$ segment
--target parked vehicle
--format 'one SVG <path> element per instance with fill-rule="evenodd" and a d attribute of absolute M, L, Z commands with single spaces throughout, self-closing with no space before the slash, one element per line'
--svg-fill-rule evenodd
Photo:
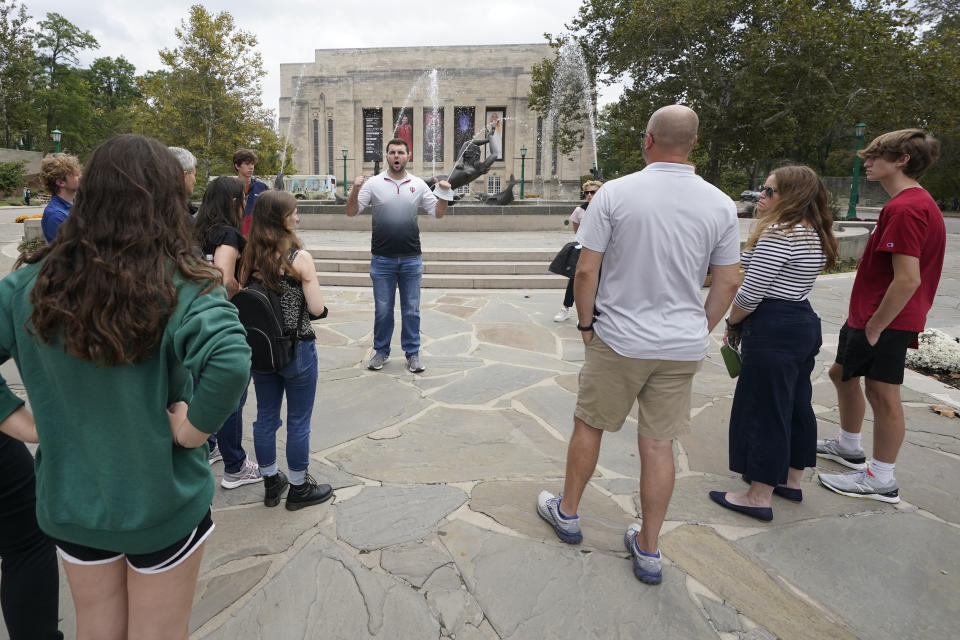
<path fill-rule="evenodd" d="M 283 176 L 284 189 L 293 195 L 299 200 L 322 200 L 333 199 L 337 184 L 337 178 L 332 175 L 317 175 L 295 174 L 293 175 Z"/>
<path fill-rule="evenodd" d="M 750 202 L 757 202 L 759 197 L 760 192 L 758 191 L 746 190 L 741 192 L 739 200 L 743 201 Z"/>

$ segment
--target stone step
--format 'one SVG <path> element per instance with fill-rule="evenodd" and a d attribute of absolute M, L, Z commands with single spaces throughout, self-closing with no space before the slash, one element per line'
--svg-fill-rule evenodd
<path fill-rule="evenodd" d="M 458 274 L 511 275 L 548 275 L 548 261 L 499 262 L 494 261 L 424 261 L 424 274 Z M 369 273 L 370 260 L 315 259 L 316 271 L 323 272 Z"/>
<path fill-rule="evenodd" d="M 555 248 L 545 249 L 503 248 L 475 249 L 428 249 L 423 251 L 422 255 L 424 262 L 451 261 L 482 262 L 531 262 L 540 261 L 549 263 L 560 249 L 562 245 Z M 369 249 L 318 247 L 307 247 L 314 260 L 365 260 L 369 262 L 371 255 Z"/>
<path fill-rule="evenodd" d="M 564 289 L 567 284 L 567 278 L 551 274 L 539 275 L 467 274 L 425 273 L 422 277 L 421 287 L 426 288 L 472 289 Z M 371 281 L 368 272 L 345 272 L 317 271 L 319 285 L 340 286 L 371 287 Z"/>

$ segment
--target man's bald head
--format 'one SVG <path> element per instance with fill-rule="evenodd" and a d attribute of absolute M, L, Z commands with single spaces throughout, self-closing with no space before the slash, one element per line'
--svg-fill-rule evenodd
<path fill-rule="evenodd" d="M 683 105 L 675 104 L 660 108 L 650 118 L 647 127 L 647 132 L 653 135 L 654 143 L 666 151 L 686 154 L 693 148 L 696 138 L 699 121 L 697 114 L 691 109 Z"/>

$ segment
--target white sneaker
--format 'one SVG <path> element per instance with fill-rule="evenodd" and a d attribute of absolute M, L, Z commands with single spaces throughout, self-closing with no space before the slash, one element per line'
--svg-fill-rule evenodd
<path fill-rule="evenodd" d="M 553 318 L 553 322 L 564 322 L 570 317 L 571 313 L 571 309 L 566 307 L 562 307 Z"/>

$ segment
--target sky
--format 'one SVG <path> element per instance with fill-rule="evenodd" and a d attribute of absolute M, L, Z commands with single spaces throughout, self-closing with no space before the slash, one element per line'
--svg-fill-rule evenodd
<path fill-rule="evenodd" d="M 280 94 L 280 63 L 313 62 L 315 49 L 334 48 L 476 44 L 519 44 L 545 42 L 544 33 L 557 34 L 566 32 L 565 25 L 576 15 L 582 2 L 578 0 L 482 0 L 469 6 L 454 1 L 438 2 L 368 0 L 336 2 L 332 0 L 283 0 L 277 3 L 237 0 L 233 2 L 209 1 L 202 4 L 212 13 L 227 11 L 233 15 L 236 26 L 257 36 L 265 74 L 262 80 L 263 105 L 276 113 Z M 84 67 L 97 57 L 124 57 L 135 66 L 138 74 L 161 68 L 158 50 L 178 46 L 174 31 L 187 16 L 193 2 L 176 0 L 153 3 L 124 0 L 25 0 L 21 1 L 35 22 L 50 12 L 58 12 L 80 28 L 88 31 L 99 41 L 100 49 L 82 53 L 78 62 Z M 601 105 L 616 100 L 620 91 L 618 87 L 602 90 L 597 102 Z M 432 66 L 442 67 L 444 61 L 436 60 Z"/>

